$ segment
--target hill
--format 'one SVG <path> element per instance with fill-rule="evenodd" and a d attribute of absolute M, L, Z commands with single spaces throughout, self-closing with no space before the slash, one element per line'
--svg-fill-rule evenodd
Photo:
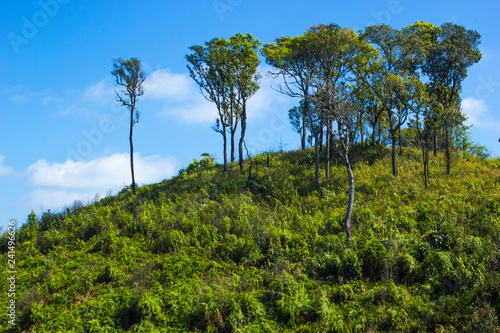
<path fill-rule="evenodd" d="M 451 176 L 446 176 L 444 157 L 431 158 L 429 190 L 424 190 L 420 153 L 408 148 L 399 157 L 400 172 L 397 178 L 391 175 L 389 150 L 385 147 L 357 145 L 354 154 L 355 195 L 351 247 L 346 249 L 343 225 L 348 188 L 345 168 L 338 162 L 333 164 L 330 177 L 317 186 L 314 181 L 314 152 L 310 150 L 274 153 L 252 157 L 252 172 L 249 177 L 250 160 L 245 162 L 245 172 L 240 173 L 237 165 L 230 164 L 227 173 L 208 156 L 194 162 L 172 179 L 138 188 L 136 198 L 128 187 L 116 195 L 85 206 L 75 205 L 59 213 L 46 212 L 39 217 L 32 213 L 16 235 L 16 326 L 1 325 L 0 332 L 388 332 L 492 332 L 500 329 L 500 160 L 464 156 L 454 161 Z M 7 267 L 9 244 L 8 233 L 0 237 L 2 267 Z M 0 289 L 9 290 L 9 273 L 4 268 L 0 274 Z M 6 292 L 1 292 L 0 301 L 4 309 L 9 300 Z"/>

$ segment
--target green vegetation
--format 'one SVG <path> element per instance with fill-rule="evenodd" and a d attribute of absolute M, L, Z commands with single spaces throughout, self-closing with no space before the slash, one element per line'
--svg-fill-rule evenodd
<path fill-rule="evenodd" d="M 269 154 L 269 167 L 266 154 L 252 157 L 252 175 L 248 177 L 248 161 L 242 174 L 237 163 L 228 164 L 227 172 L 208 155 L 190 165 L 170 180 L 137 188 L 137 196 L 127 187 L 117 195 L 83 207 L 77 205 L 63 213 L 31 214 L 17 234 L 17 327 L 0 327 L 0 332 L 397 332 L 494 332 L 500 330 L 500 160 L 457 153 L 453 171 L 446 176 L 446 158 L 443 152 L 429 159 L 431 177 L 426 191 L 421 179 L 421 151 L 416 148 L 405 148 L 399 157 L 398 178 L 392 176 L 391 149 L 380 145 L 355 144 L 352 149 L 353 172 L 356 177 L 356 200 L 352 215 L 352 238 L 348 249 L 343 224 L 348 197 L 348 177 L 341 157 L 331 160 L 330 177 L 315 184 L 315 154 L 313 149 Z M 0 239 L 3 268 L 7 260 L 7 236 L 5 232 Z M 6 269 L 0 273 L 0 289 L 7 290 Z M 0 293 L 0 304 L 5 308 L 7 293 Z"/>
<path fill-rule="evenodd" d="M 135 99 L 143 94 L 139 60 L 115 60 L 113 73 L 118 86 L 126 87 L 116 99 L 130 110 L 131 187 L 85 207 L 76 204 L 62 213 L 31 214 L 17 234 L 16 324 L 0 332 L 433 332 L 500 332 L 500 160 L 488 158 L 485 148 L 473 143 L 464 124 L 460 93 L 468 68 L 481 59 L 478 33 L 450 23 L 437 27 L 423 21 L 399 30 L 383 25 L 369 26 L 359 34 L 334 24 L 315 26 L 299 37 L 280 37 L 260 50 L 272 69 L 268 75 L 284 79 L 277 91 L 302 100 L 289 113 L 292 125 L 301 136 L 301 150 L 254 156 L 243 163 L 248 99 L 258 90 L 259 41 L 250 35 L 235 34 L 229 41 L 219 37 L 191 48 L 186 58 L 190 74 L 207 100 L 214 102 L 219 114 L 213 129 L 223 136 L 223 165 L 217 165 L 211 155 L 204 154 L 170 180 L 136 189 L 133 164 L 132 128 L 138 119 Z M 0 252 L 4 263 L 9 261 L 9 238 L 6 232 L 0 238 Z M 236 165 L 235 135 L 240 121 L 239 159 Z M 0 288 L 9 289 L 8 271 L 1 272 Z M 314 149 L 305 149 L 308 131 L 314 139 Z M 228 131 L 231 149 L 230 164 L 227 157 Z M 0 298 L 6 304 L 6 292 Z"/>

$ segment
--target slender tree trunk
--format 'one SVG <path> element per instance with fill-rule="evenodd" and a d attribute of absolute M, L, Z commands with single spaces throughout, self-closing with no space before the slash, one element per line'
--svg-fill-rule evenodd
<path fill-rule="evenodd" d="M 393 176 L 395 176 L 395 178 L 398 174 L 397 167 L 397 163 L 396 144 L 396 140 L 395 136 L 391 133 L 391 138 L 392 156 L 392 168 Z"/>
<path fill-rule="evenodd" d="M 252 169 L 253 163 L 252 159 L 248 153 L 248 157 L 250 161 L 250 163 L 249 172 L 247 182 L 247 188 L 250 189 L 252 184 L 252 179 L 251 181 L 252 173 Z M 242 168 L 239 169 L 242 171 Z M 242 164 L 241 165 L 242 167 Z"/>
<path fill-rule="evenodd" d="M 232 164 L 235 160 L 235 130 L 234 127 L 232 131 L 231 129 L 230 137 L 231 152 L 231 162 Z"/>
<path fill-rule="evenodd" d="M 433 139 L 433 151 L 434 157 L 437 157 L 437 130 L 434 130 Z"/>
<path fill-rule="evenodd" d="M 445 149 L 446 169 L 447 175 L 450 175 L 451 165 L 451 160 L 450 141 L 450 137 L 449 130 L 447 125 L 446 124 L 444 129 Z"/>
<path fill-rule="evenodd" d="M 416 124 L 417 124 L 416 129 L 416 139 L 417 145 L 421 147 L 423 165 L 424 183 L 425 189 L 428 190 L 429 172 L 429 157 L 432 146 L 434 139 L 434 135 L 435 131 L 428 130 L 428 125 L 429 119 L 427 115 L 424 115 L 423 124 L 424 129 L 424 133 L 421 132 L 418 126 L 419 121 L 417 113 Z"/>
<path fill-rule="evenodd" d="M 306 120 L 308 116 L 309 108 L 308 94 L 306 89 L 306 91 L 304 95 L 304 105 L 302 117 L 302 127 L 301 146 L 302 150 L 306 150 L 306 139 L 307 131 Z"/>
<path fill-rule="evenodd" d="M 349 179 L 349 198 L 347 210 L 346 215 L 344 222 L 346 237 L 346 247 L 348 248 L 350 245 L 350 241 L 352 236 L 351 229 L 351 222 L 354 200 L 355 189 L 354 184 L 354 176 L 350 162 L 346 156 L 346 167 Z"/>
<path fill-rule="evenodd" d="M 227 139 L 226 126 L 224 125 L 222 126 L 223 144 L 223 149 L 224 167 L 224 171 L 227 171 Z"/>
<path fill-rule="evenodd" d="M 390 109 L 391 108 L 387 108 L 389 121 L 389 133 L 391 137 L 392 158 L 392 168 L 393 176 L 397 177 L 397 168 L 396 141 L 396 130 L 393 125 L 392 115 Z"/>
<path fill-rule="evenodd" d="M 400 155 L 404 154 L 403 153 L 402 140 L 401 133 L 401 129 L 399 126 L 398 131 L 398 137 L 399 147 Z"/>
<path fill-rule="evenodd" d="M 382 143 L 381 138 L 381 134 L 382 132 L 381 127 L 380 129 L 379 127 L 378 134 L 378 142 L 381 143 Z M 380 127 L 380 125 L 378 126 Z"/>
<path fill-rule="evenodd" d="M 426 191 L 428 189 L 429 173 L 429 167 L 428 163 L 429 159 L 429 152 L 427 148 L 424 154 L 424 183 Z"/>
<path fill-rule="evenodd" d="M 239 163 L 240 171 L 243 171 L 243 143 L 246 131 L 246 103 L 247 102 L 243 101 L 242 109 L 241 124 L 241 134 L 239 142 Z"/>
<path fill-rule="evenodd" d="M 135 179 L 134 168 L 134 159 L 133 154 L 134 156 L 133 147 L 133 139 L 132 141 L 133 129 L 134 122 L 133 117 L 134 113 L 134 109 L 133 107 L 131 111 L 130 128 L 129 140 L 130 146 L 130 167 L 131 165 L 132 188 L 133 194 L 136 195 Z"/>
<path fill-rule="evenodd" d="M 376 115 L 374 119 L 374 123 L 372 129 L 372 144 L 375 144 L 376 137 L 377 131 L 377 126 L 379 122 L 380 114 Z M 380 134 L 379 135 L 379 143 L 380 141 Z M 378 132 L 380 133 L 380 131 Z"/>
<path fill-rule="evenodd" d="M 320 145 L 319 149 L 321 153 L 323 150 L 323 125 L 321 121 L 320 123 L 320 132 L 319 147 Z"/>
<path fill-rule="evenodd" d="M 326 136 L 325 145 L 326 164 L 326 168 L 325 175 L 326 179 L 329 179 L 330 173 L 330 136 L 331 134 L 329 128 L 327 127 L 325 135 Z"/>
<path fill-rule="evenodd" d="M 330 150 L 329 148 L 330 154 L 329 152 L 330 159 L 330 161 L 333 157 L 335 153 L 335 146 L 334 139 L 332 131 L 333 126 L 332 122 L 329 122 L 330 131 L 329 140 L 329 144 Z"/>
<path fill-rule="evenodd" d="M 427 134 L 426 139 L 422 138 L 422 134 L 417 130 L 417 140 L 419 140 L 420 148 L 421 146 L 423 164 L 424 184 L 426 190 L 428 189 L 429 171 L 429 164 L 428 164 L 431 145 L 431 144 L 430 140 L 434 140 L 428 136 L 433 134 Z"/>
<path fill-rule="evenodd" d="M 315 139 L 315 180 L 317 185 L 319 185 L 320 181 L 319 170 L 319 158 L 318 139 L 318 134 L 316 133 L 314 137 Z"/>
<path fill-rule="evenodd" d="M 231 149 L 230 154 L 231 162 L 232 164 L 235 160 L 235 141 L 234 143 L 235 138 L 236 126 L 236 121 L 234 111 L 232 106 L 230 108 L 231 112 L 230 113 L 231 118 L 230 119 L 230 147 Z M 231 97 L 231 105 L 232 105 L 233 101 Z"/>

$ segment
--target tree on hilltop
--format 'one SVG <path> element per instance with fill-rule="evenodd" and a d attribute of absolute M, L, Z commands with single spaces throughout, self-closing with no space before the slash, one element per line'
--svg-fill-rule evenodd
<path fill-rule="evenodd" d="M 113 66 L 112 75 L 115 76 L 116 83 L 119 88 L 115 90 L 116 98 L 122 105 L 127 107 L 130 113 L 130 130 L 129 134 L 130 154 L 130 162 L 132 182 L 132 190 L 135 196 L 136 192 L 134 169 L 133 144 L 132 138 L 134 125 L 139 122 L 139 112 L 136 106 L 137 99 L 144 94 L 143 86 L 142 85 L 145 80 L 145 75 L 141 69 L 141 64 L 139 60 L 135 58 L 131 58 L 130 60 L 124 60 L 119 58 L 113 60 Z"/>

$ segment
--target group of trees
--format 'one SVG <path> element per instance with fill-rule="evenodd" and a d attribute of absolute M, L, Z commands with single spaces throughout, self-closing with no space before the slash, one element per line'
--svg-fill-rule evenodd
<path fill-rule="evenodd" d="M 422 149 L 424 182 L 427 189 L 429 174 L 429 151 L 433 148 L 436 155 L 439 148 L 445 151 L 447 173 L 450 174 L 452 137 L 463 132 L 465 116 L 461 113 L 460 94 L 462 83 L 466 76 L 468 67 L 480 60 L 481 56 L 479 49 L 480 34 L 449 22 L 437 27 L 429 23 L 418 22 L 400 30 L 384 25 L 369 26 L 357 34 L 351 30 L 334 24 L 314 26 L 301 36 L 277 38 L 275 42 L 264 45 L 262 51 L 267 63 L 275 68 L 269 74 L 275 77 L 282 77 L 284 85 L 277 89 L 284 94 L 301 99 L 299 106 L 291 109 L 289 115 L 292 124 L 301 137 L 301 146 L 305 149 L 307 129 L 314 140 L 316 168 L 316 183 L 320 183 L 319 166 L 319 152 L 325 142 L 326 162 L 326 178 L 329 178 L 330 158 L 336 151 L 344 162 L 349 178 L 349 201 L 344 222 L 348 245 L 350 237 L 350 222 L 354 199 L 354 178 L 352 167 L 351 149 L 354 142 L 359 141 L 363 142 L 365 133 L 370 132 L 373 143 L 376 137 L 388 139 L 392 150 L 392 174 L 397 177 L 397 142 L 401 145 L 403 128 L 416 132 L 413 145 Z"/>
<path fill-rule="evenodd" d="M 350 222 L 354 201 L 354 178 L 351 152 L 353 143 L 369 138 L 392 147 L 392 174 L 397 177 L 397 145 L 406 144 L 421 148 L 425 188 L 428 188 L 430 151 L 444 150 L 447 170 L 450 174 L 453 139 L 463 133 L 465 117 L 461 111 L 461 88 L 469 67 L 480 60 L 481 54 L 478 48 L 480 37 L 478 33 L 448 22 L 438 27 L 430 23 L 418 22 L 410 26 L 398 30 L 385 24 L 369 26 L 358 33 L 334 24 L 314 26 L 301 36 L 277 38 L 275 42 L 266 44 L 260 50 L 267 63 L 274 68 L 267 75 L 284 80 L 277 90 L 287 96 L 300 98 L 300 104 L 289 111 L 290 120 L 295 130 L 300 133 L 302 150 L 306 148 L 306 138 L 309 132 L 315 148 L 315 182 L 320 183 L 319 156 L 324 144 L 326 155 L 326 179 L 330 176 L 330 159 L 337 153 L 345 165 L 349 181 L 349 200 L 344 224 L 348 243 L 350 239 Z M 239 123 L 241 127 L 239 146 L 239 168 L 243 171 L 243 149 L 247 123 L 247 101 L 259 88 L 257 67 L 260 63 L 258 52 L 260 41 L 249 34 L 237 33 L 229 39 L 215 38 L 200 45 L 190 46 L 191 53 L 186 55 L 187 65 L 190 75 L 197 83 L 204 97 L 215 104 L 219 115 L 212 129 L 223 136 L 224 170 L 227 170 L 228 158 L 227 154 L 228 134 L 230 135 L 230 161 L 235 162 L 235 139 Z M 127 61 L 115 60 L 113 74 L 118 85 L 125 89 L 117 91 L 117 100 L 130 110 L 130 136 L 132 187 L 135 194 L 133 159 L 132 129 L 139 116 L 135 104 L 138 96 L 143 95 L 142 84 L 145 77 L 136 58 Z M 413 134 L 410 140 L 403 140 L 404 132 Z"/>
<path fill-rule="evenodd" d="M 189 48 L 193 53 L 186 55 L 190 75 L 200 87 L 200 91 L 207 100 L 215 104 L 218 112 L 218 117 L 213 129 L 222 135 L 223 139 L 224 170 L 227 171 L 227 132 L 230 132 L 231 162 L 235 162 L 235 137 L 238 125 L 241 121 L 241 131 L 239 143 L 239 162 L 240 170 L 243 170 L 243 148 L 247 122 L 247 100 L 259 89 L 258 80 L 261 76 L 257 71 L 257 67 L 260 63 L 257 50 L 261 42 L 249 34 L 244 35 L 237 33 L 228 40 L 221 38 L 215 38 L 207 42 L 204 46 L 196 45 Z"/>

